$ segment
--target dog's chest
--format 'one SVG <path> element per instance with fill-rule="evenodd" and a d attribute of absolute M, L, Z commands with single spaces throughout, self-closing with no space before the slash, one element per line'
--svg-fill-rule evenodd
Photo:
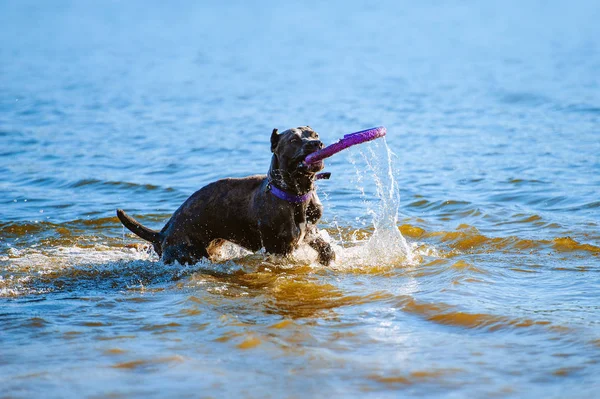
<path fill-rule="evenodd" d="M 297 225 L 297 233 L 294 245 L 298 245 L 299 243 L 303 241 L 306 233 L 306 222 L 304 222 Z"/>
<path fill-rule="evenodd" d="M 281 242 L 293 247 L 297 246 L 304 238 L 306 233 L 307 223 L 306 212 L 302 209 L 297 209 L 293 210 L 289 209 L 284 212 L 282 212 L 276 220 L 274 226 L 275 237 Z"/>
<path fill-rule="evenodd" d="M 294 213 L 294 222 L 295 232 L 294 236 L 295 240 L 294 244 L 298 244 L 303 240 L 306 233 L 306 225 L 307 221 L 306 214 L 306 209 L 301 207 L 299 211 Z"/>

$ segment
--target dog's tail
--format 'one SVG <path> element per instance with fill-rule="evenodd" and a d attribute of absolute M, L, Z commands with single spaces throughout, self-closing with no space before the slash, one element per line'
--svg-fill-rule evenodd
<path fill-rule="evenodd" d="M 146 227 L 141 224 L 133 218 L 128 215 L 121 209 L 117 209 L 117 216 L 124 226 L 128 228 L 132 232 L 141 238 L 154 244 L 158 244 L 160 240 L 160 234 L 159 232 Z"/>

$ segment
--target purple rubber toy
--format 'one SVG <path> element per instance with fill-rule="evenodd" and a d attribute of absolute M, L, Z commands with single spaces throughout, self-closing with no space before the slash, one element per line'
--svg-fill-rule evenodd
<path fill-rule="evenodd" d="M 342 139 L 322 149 L 310 154 L 305 158 L 304 163 L 307 164 L 318 162 L 335 154 L 351 146 L 359 144 L 379 138 L 386 135 L 386 128 L 382 126 L 368 129 L 354 133 L 345 135 Z"/>

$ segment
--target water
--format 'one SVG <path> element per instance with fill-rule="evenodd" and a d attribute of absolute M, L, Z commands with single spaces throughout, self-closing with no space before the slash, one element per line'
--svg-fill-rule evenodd
<path fill-rule="evenodd" d="M 202 395 L 224 397 L 594 397 L 600 386 L 600 233 L 600 42 L 600 7 L 593 1 L 463 2 L 307 2 L 302 4 L 189 2 L 51 2 L 5 1 L 0 8 L 0 397 L 196 397 Z M 124 231 L 113 214 L 118 206 L 157 229 L 194 190 L 218 178 L 267 172 L 270 131 L 311 124 L 327 144 L 350 132 L 377 125 L 388 127 L 386 140 L 341 153 L 326 162 L 333 179 L 317 183 L 326 209 L 322 227 L 335 243 L 340 260 L 328 269 L 314 264 L 307 248 L 288 260 L 228 248 L 221 261 L 184 267 L 163 265 L 139 240 Z"/>

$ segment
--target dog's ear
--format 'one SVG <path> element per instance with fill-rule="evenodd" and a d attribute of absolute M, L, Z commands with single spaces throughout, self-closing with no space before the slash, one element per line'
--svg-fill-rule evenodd
<path fill-rule="evenodd" d="M 278 134 L 278 129 L 273 129 L 271 137 L 271 151 L 274 152 L 276 147 L 279 141 L 280 136 Z"/>

